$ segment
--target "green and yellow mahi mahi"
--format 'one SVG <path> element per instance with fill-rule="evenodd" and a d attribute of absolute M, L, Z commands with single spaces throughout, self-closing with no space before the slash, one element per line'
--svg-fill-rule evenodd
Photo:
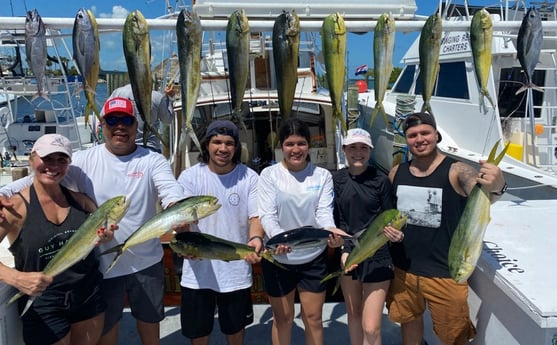
<path fill-rule="evenodd" d="M 348 256 L 345 263 L 345 268 L 349 268 L 353 265 L 359 264 L 368 258 L 374 255 L 376 251 L 388 242 L 388 238 L 384 234 L 383 229 L 388 225 L 400 230 L 406 224 L 407 216 L 403 215 L 402 212 L 396 209 L 390 209 L 384 211 L 376 217 L 368 227 L 357 239 L 356 245 L 355 247 Z M 322 283 L 335 277 L 339 277 L 343 274 L 344 270 L 339 270 L 339 271 L 331 273 L 321 280 Z M 337 291 L 340 281 L 338 280 L 334 289 L 333 294 Z"/>
<path fill-rule="evenodd" d="M 190 167 L 189 156 L 189 145 L 187 145 L 187 137 L 191 138 L 193 142 L 201 153 L 201 146 L 193 127 L 192 122 L 199 94 L 201 83 L 202 28 L 200 19 L 196 12 L 191 12 L 184 8 L 178 16 L 176 27 L 176 32 L 178 51 L 178 58 L 180 74 L 181 96 L 182 105 L 181 116 L 177 116 L 174 122 L 174 136 L 179 139 L 174 141 L 174 153 L 172 161 L 173 169 L 175 176 L 179 176 L 183 169 Z M 185 157 L 186 162 L 184 167 L 183 161 Z"/>
<path fill-rule="evenodd" d="M 470 40 L 476 76 L 480 87 L 480 93 L 482 97 L 481 107 L 483 103 L 483 97 L 487 98 L 493 108 L 495 108 L 495 105 L 487 89 L 487 82 L 491 68 L 492 56 L 491 52 L 492 46 L 492 21 L 489 12 L 485 8 L 475 13 L 471 21 L 470 32 Z"/>
<path fill-rule="evenodd" d="M 464 283 L 470 276 L 474 270 L 482 250 L 482 246 L 484 234 L 490 219 L 490 208 L 491 204 L 489 192 L 485 191 L 480 185 L 476 185 L 472 190 L 469 196 L 463 212 L 456 229 L 452 237 L 448 254 L 448 263 L 451 276 L 457 283 Z M 499 141 L 493 146 L 486 162 L 498 165 L 504 156 L 510 144 L 507 144 L 504 148 L 497 156 L 495 156 Z"/>
<path fill-rule="evenodd" d="M 329 15 L 324 19 L 321 30 L 322 48 L 324 56 L 326 73 L 326 78 L 328 85 L 333 111 L 334 129 L 338 120 L 342 126 L 343 136 L 347 129 L 347 125 L 342 112 L 342 99 L 344 92 L 344 84 L 346 76 L 346 30 L 344 20 L 340 13 L 337 12 Z"/>
<path fill-rule="evenodd" d="M 226 261 L 243 260 L 246 256 L 255 252 L 254 248 L 244 244 L 230 241 L 208 234 L 197 232 L 183 232 L 175 235 L 169 244 L 170 248 L 175 252 L 184 256 L 202 259 L 221 260 Z M 270 251 L 262 251 L 259 255 L 270 262 L 284 269 L 286 268 L 277 262 L 276 262 Z"/>
<path fill-rule="evenodd" d="M 143 144 L 146 145 L 149 136 L 152 132 L 159 139 L 164 146 L 168 146 L 156 128 L 151 127 L 151 109 L 153 82 L 150 64 L 151 58 L 151 45 L 148 24 L 141 12 L 136 9 L 128 15 L 124 23 L 122 35 L 123 37 L 123 50 L 128 72 L 129 79 L 136 107 L 143 121 Z"/>
<path fill-rule="evenodd" d="M 95 247 L 99 240 L 97 232 L 101 226 L 111 224 L 117 224 L 122 218 L 128 209 L 129 203 L 125 196 L 116 196 L 103 203 L 100 207 L 87 217 L 83 223 L 49 262 L 41 272 L 47 275 L 56 276 L 88 256 Z M 9 305 L 24 295 L 23 292 L 19 292 L 8 301 Z M 34 297 L 30 297 L 22 313 L 23 316 L 33 302 Z"/>
<path fill-rule="evenodd" d="M 115 252 L 116 254 L 106 271 L 107 272 L 114 266 L 123 252 L 129 248 L 152 239 L 159 238 L 163 235 L 172 231 L 174 226 L 186 223 L 192 223 L 215 213 L 221 206 L 216 197 L 207 195 L 201 195 L 187 198 L 177 203 L 157 214 L 132 233 L 124 242 L 105 251 L 101 255 Z"/>
<path fill-rule="evenodd" d="M 428 18 L 423 28 L 422 29 L 419 41 L 419 60 L 420 74 L 422 82 L 422 93 L 423 103 L 421 111 L 424 112 L 426 111 L 433 115 L 430 103 L 430 100 L 432 96 L 439 70 L 439 63 L 440 47 L 442 32 L 442 22 L 438 13 L 435 13 Z"/>
<path fill-rule="evenodd" d="M 378 19 L 374 32 L 374 45 L 373 49 L 374 55 L 374 91 L 376 103 L 371 115 L 370 126 L 372 126 L 376 116 L 380 111 L 386 124 L 388 127 L 388 120 L 382 103 L 388 86 L 390 77 L 393 69 L 392 59 L 393 55 L 396 30 L 394 18 L 390 14 L 384 13 Z"/>
<path fill-rule="evenodd" d="M 244 122 L 242 110 L 242 105 L 249 76 L 249 54 L 250 48 L 249 37 L 250 31 L 248 18 L 244 9 L 233 12 L 229 19 L 226 31 L 226 46 L 229 70 L 230 88 L 231 97 L 233 109 L 233 121 L 246 131 L 247 129 Z"/>
<path fill-rule="evenodd" d="M 285 120 L 290 117 L 292 110 L 296 88 L 297 80 L 298 57 L 299 53 L 300 29 L 299 18 L 295 11 L 289 12 L 285 11 L 275 19 L 272 36 L 274 65 L 277 84 L 277 92 L 280 114 L 283 120 Z"/>

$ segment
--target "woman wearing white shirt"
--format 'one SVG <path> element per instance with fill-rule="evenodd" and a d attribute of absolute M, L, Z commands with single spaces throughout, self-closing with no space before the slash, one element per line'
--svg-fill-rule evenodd
<path fill-rule="evenodd" d="M 330 172 L 313 164 L 309 160 L 310 131 L 307 125 L 299 120 L 292 118 L 284 123 L 279 132 L 279 139 L 284 159 L 279 163 L 264 169 L 261 173 L 258 185 L 258 206 L 261 222 L 267 237 L 272 237 L 285 231 L 305 226 L 324 228 L 340 234 L 345 234 L 340 230 L 335 228 L 333 213 L 333 184 Z M 302 319 L 305 326 L 305 343 L 315 345 L 323 344 L 322 308 L 325 300 L 326 285 L 319 282 L 327 275 L 326 258 L 326 250 L 322 249 L 311 261 L 294 265 L 285 265 L 288 269 L 284 270 L 262 260 L 265 289 L 268 294 L 273 313 L 272 341 L 274 345 L 291 344 L 291 332 L 294 316 L 294 301 L 296 289 L 299 295 Z M 342 246 L 343 240 L 339 235 L 331 233 L 327 244 L 332 247 Z M 280 245 L 275 252 L 276 255 L 285 254 L 290 250 L 286 245 Z"/>

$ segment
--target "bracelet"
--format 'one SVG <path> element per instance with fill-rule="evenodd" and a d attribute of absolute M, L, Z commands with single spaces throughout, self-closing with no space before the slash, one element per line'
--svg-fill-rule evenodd
<path fill-rule="evenodd" d="M 247 242 L 249 243 L 250 242 L 255 239 L 259 239 L 261 242 L 262 243 L 264 242 L 263 237 L 258 235 L 257 235 L 250 237 Z"/>

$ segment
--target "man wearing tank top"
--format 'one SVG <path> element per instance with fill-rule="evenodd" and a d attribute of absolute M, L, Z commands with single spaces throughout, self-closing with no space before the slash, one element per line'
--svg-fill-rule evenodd
<path fill-rule="evenodd" d="M 401 242 L 392 243 L 391 253 L 395 270 L 395 277 L 391 284 L 387 298 L 387 304 L 390 319 L 401 324 L 403 345 L 422 344 L 423 332 L 423 314 L 427 306 L 431 314 L 434 332 L 439 338 L 442 344 L 465 344 L 475 336 L 475 329 L 469 317 L 468 297 L 468 283 L 458 284 L 451 277 L 448 266 L 448 252 L 451 240 L 473 187 L 478 184 L 490 194 L 492 203 L 505 191 L 506 185 L 502 172 L 496 165 L 480 160 L 480 170 L 446 156 L 437 149 L 437 144 L 442 138 L 437 129 L 434 117 L 428 113 L 415 113 L 408 116 L 403 123 L 402 127 L 409 150 L 412 156 L 411 160 L 393 167 L 389 174 L 395 190 L 397 208 L 408 216 L 408 222 L 404 232 L 405 236 Z"/>

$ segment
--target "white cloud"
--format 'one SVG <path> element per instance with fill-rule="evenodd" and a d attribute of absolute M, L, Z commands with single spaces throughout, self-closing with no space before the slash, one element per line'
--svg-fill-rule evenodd
<path fill-rule="evenodd" d="M 126 18 L 129 13 L 129 11 L 125 8 L 119 5 L 116 5 L 112 7 L 112 13 L 100 13 L 99 16 L 101 18 Z"/>

